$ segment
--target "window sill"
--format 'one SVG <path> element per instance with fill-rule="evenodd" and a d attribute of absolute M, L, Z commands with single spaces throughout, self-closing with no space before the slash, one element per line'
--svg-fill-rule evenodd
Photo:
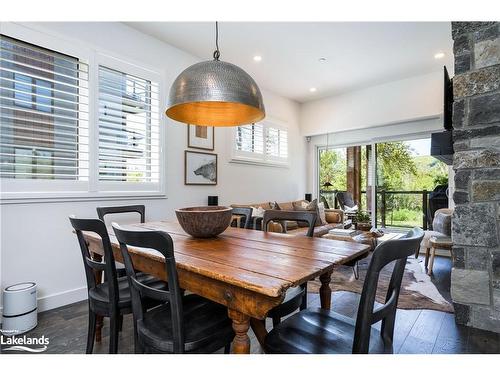
<path fill-rule="evenodd" d="M 267 161 L 251 159 L 241 158 L 233 158 L 229 161 L 230 163 L 251 165 L 262 166 L 280 168 L 284 168 L 288 169 L 290 167 L 289 166 L 288 162 Z"/>
<path fill-rule="evenodd" d="M 124 192 L 103 192 L 99 193 L 77 192 L 37 193 L 3 193 L 0 197 L 0 205 L 19 204 L 42 203 L 80 202 L 101 201 L 131 200 L 144 199 L 166 199 L 167 197 L 165 193 L 161 192 L 139 191 L 135 192 L 128 191 Z"/>

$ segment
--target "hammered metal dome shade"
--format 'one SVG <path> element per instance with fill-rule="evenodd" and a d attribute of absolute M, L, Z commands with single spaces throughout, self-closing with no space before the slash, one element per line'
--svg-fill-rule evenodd
<path fill-rule="evenodd" d="M 187 68 L 176 78 L 170 90 L 166 115 L 175 120 L 188 124 L 204 126 L 236 126 L 258 122 L 265 117 L 265 110 L 260 90 L 250 75 L 234 64 L 217 60 L 199 62 Z"/>

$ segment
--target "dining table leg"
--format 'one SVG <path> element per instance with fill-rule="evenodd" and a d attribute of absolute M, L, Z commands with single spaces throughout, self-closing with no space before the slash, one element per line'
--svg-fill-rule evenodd
<path fill-rule="evenodd" d="M 332 270 L 321 275 L 320 276 L 319 278 L 321 282 L 321 286 L 319 291 L 320 295 L 321 308 L 324 309 L 328 309 L 328 311 L 331 307 L 331 295 L 332 291 L 330 287 L 330 285 Z"/>
<path fill-rule="evenodd" d="M 250 354 L 250 340 L 248 334 L 248 330 L 250 326 L 250 317 L 236 310 L 228 309 L 228 313 L 229 317 L 232 321 L 232 325 L 235 335 L 233 342 L 233 353 L 238 354 Z"/>
<path fill-rule="evenodd" d="M 101 342 L 102 337 L 103 317 L 104 316 L 97 315 L 96 318 L 96 322 L 95 341 L 97 342 Z M 96 284 L 100 284 L 102 281 L 102 271 L 95 271 L 95 276 Z M 97 253 L 92 253 L 91 256 L 94 261 L 98 262 L 102 262 L 102 255 Z"/>

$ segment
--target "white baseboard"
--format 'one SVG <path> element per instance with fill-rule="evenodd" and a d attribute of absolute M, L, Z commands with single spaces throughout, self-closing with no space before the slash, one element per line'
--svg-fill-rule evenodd
<path fill-rule="evenodd" d="M 45 296 L 38 298 L 38 312 L 49 310 L 66 305 L 88 299 L 87 288 L 85 287 L 75 289 L 53 294 Z"/>

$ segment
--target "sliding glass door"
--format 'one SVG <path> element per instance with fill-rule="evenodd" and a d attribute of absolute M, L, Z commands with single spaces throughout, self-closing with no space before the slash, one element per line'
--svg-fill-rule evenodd
<path fill-rule="evenodd" d="M 371 190 L 372 180 L 370 173 L 371 145 L 356 146 L 329 148 L 320 148 L 318 157 L 319 165 L 319 191 L 321 199 L 330 207 L 335 207 L 339 204 L 335 201 L 336 193 L 341 192 L 348 192 L 352 194 L 355 203 L 358 209 L 371 210 L 371 200 L 369 194 Z"/>
<path fill-rule="evenodd" d="M 327 148 L 318 148 L 318 182 L 320 199 L 330 207 L 340 207 L 336 197 L 338 192 L 348 192 L 356 204 L 358 210 L 365 211 L 371 215 L 373 223 L 378 227 L 407 228 L 416 226 L 427 228 L 433 214 L 429 208 L 429 198 L 434 189 L 446 191 L 448 180 L 448 166 L 430 155 L 430 137 L 421 139 L 401 140 L 343 147 Z"/>
<path fill-rule="evenodd" d="M 376 211 L 376 222 L 378 227 L 401 227 L 405 228 L 417 226 L 427 229 L 430 220 L 428 206 L 430 193 L 435 189 L 448 185 L 448 166 L 430 155 L 430 138 L 376 143 L 376 182 L 377 186 Z"/>

